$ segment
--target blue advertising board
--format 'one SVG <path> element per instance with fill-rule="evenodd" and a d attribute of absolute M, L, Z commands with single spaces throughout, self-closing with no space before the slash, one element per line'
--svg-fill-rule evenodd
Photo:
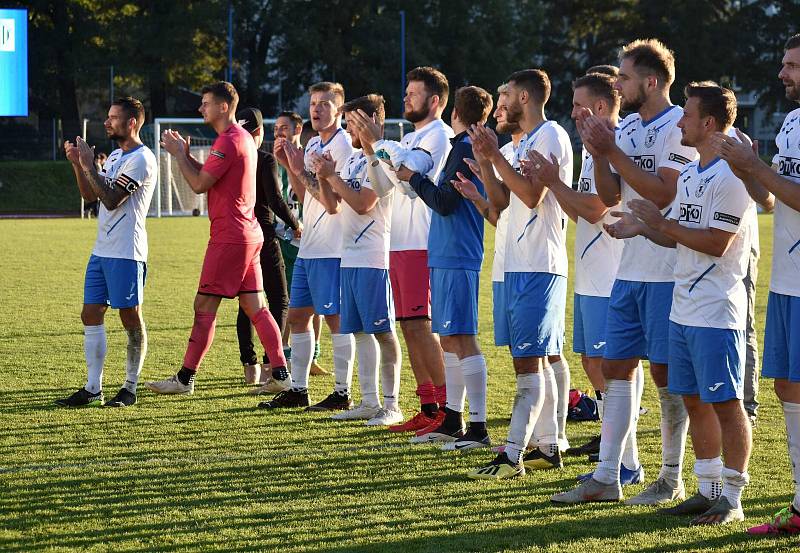
<path fill-rule="evenodd" d="M 0 9 L 0 116 L 28 116 L 28 44 L 27 9 Z"/>

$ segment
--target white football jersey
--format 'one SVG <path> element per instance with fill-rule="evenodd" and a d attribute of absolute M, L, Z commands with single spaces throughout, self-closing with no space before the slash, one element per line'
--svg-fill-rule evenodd
<path fill-rule="evenodd" d="M 148 254 L 148 243 L 145 222 L 155 187 L 158 171 L 157 161 L 151 150 L 143 144 L 136 148 L 125 152 L 121 149 L 116 149 L 110 154 L 99 173 L 107 184 L 115 182 L 132 194 L 123 204 L 113 210 L 108 210 L 100 201 L 98 213 L 98 231 L 93 254 L 100 257 L 129 259 L 146 262 Z"/>
<path fill-rule="evenodd" d="M 505 272 L 541 272 L 567 276 L 568 266 L 566 247 L 566 227 L 567 217 L 553 194 L 546 192 L 543 200 L 537 208 L 530 209 L 512 192 L 510 196 L 509 219 L 506 243 Z M 571 142 L 565 130 L 553 121 L 545 121 L 524 138 L 516 149 L 513 166 L 519 170 L 521 159 L 527 159 L 529 150 L 536 150 L 548 159 L 553 153 L 559 162 L 559 176 L 563 182 L 571 182 L 573 157 Z"/>
<path fill-rule="evenodd" d="M 655 175 L 661 167 L 680 171 L 684 169 L 685 165 L 697 157 L 696 150 L 691 147 L 681 145 L 681 130 L 676 126 L 683 113 L 683 109 L 678 106 L 670 106 L 649 121 L 643 121 L 638 113 L 631 114 L 621 123 L 617 139 L 618 146 L 642 169 Z M 640 282 L 672 282 L 676 253 L 674 249 L 661 247 L 641 236 L 626 240 L 617 274 L 617 279 Z M 621 183 L 621 208 L 627 212 L 627 201 L 643 198 L 623 179 Z M 664 216 L 669 216 L 673 207 L 669 206 L 663 210 Z"/>
<path fill-rule="evenodd" d="M 510 206 L 507 206 L 500 214 L 498 218 L 495 234 L 494 255 L 492 269 L 492 282 L 504 282 L 505 265 L 504 261 L 505 257 L 506 239 Z M 515 146 L 512 140 L 499 149 L 504 156 L 512 165 L 514 162 Z"/>
<path fill-rule="evenodd" d="M 676 248 L 675 282 L 670 320 L 686 326 L 744 330 L 746 325 L 747 309 L 747 297 L 743 279 L 746 273 L 750 253 L 748 215 L 755 207 L 743 183 L 735 176 L 726 162 L 718 158 L 702 168 L 697 160 L 689 163 L 678 178 L 676 200 L 670 217 L 686 227 L 696 229 L 714 228 L 737 235 L 723 256 L 715 257 L 689 248 L 679 243 Z"/>
<path fill-rule="evenodd" d="M 397 195 L 394 191 L 379 200 L 368 213 L 360 215 L 346 202 L 342 201 L 341 223 L 342 237 L 341 266 L 385 269 L 389 268 L 389 246 L 393 197 Z M 341 174 L 342 180 L 354 190 L 373 189 L 367 174 L 368 157 L 360 150 L 356 150 L 347 161 Z"/>
<path fill-rule="evenodd" d="M 603 224 L 611 224 L 618 220 L 609 213 L 619 210 L 619 204 L 609 210 L 601 220 L 593 224 L 578 216 L 576 224 L 574 259 L 575 267 L 575 277 L 574 292 L 581 295 L 603 297 L 609 297 L 615 279 L 625 241 L 613 238 L 603 229 Z M 577 192 L 597 195 L 595 183 L 593 158 L 584 148 L 582 152 L 582 163 Z"/>
<path fill-rule="evenodd" d="M 303 200 L 303 231 L 300 242 L 298 257 L 307 259 L 320 258 L 339 258 L 341 254 L 341 240 L 340 217 L 329 214 L 323 205 L 310 194 L 306 193 Z M 334 161 L 336 174 L 340 176 L 344 166 L 353 151 L 350 136 L 340 127 L 333 136 L 327 142 L 323 142 L 319 136 L 312 137 L 305 147 L 305 169 L 313 174 L 313 170 L 310 163 L 310 157 L 312 153 L 320 155 L 328 151 Z"/>
<path fill-rule="evenodd" d="M 770 290 L 776 293 L 793 296 L 800 296 L 800 213 L 776 198 L 775 203 L 773 227 L 774 236 L 773 247 L 772 270 Z M 788 114 L 776 138 L 777 152 L 772 161 L 777 167 L 778 174 L 800 185 L 800 108 Z"/>
<path fill-rule="evenodd" d="M 427 250 L 431 216 L 430 208 L 418 197 L 412 198 L 405 194 L 395 194 L 392 218 L 391 251 Z M 420 129 L 404 135 L 401 141 L 401 145 L 409 149 L 419 148 L 428 152 L 432 157 L 434 164 L 430 172 L 426 176 L 435 184 L 451 149 L 450 139 L 454 136 L 453 130 L 440 119 L 435 119 Z"/>

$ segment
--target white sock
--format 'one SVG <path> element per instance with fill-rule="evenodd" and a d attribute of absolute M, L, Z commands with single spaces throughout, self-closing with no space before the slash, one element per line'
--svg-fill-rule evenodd
<path fill-rule="evenodd" d="M 570 376 L 570 368 L 566 359 L 562 357 L 560 361 L 555 362 L 551 364 L 552 370 L 555 378 L 557 393 L 556 414 L 558 426 L 558 443 L 567 443 L 566 429 L 566 425 L 569 403 L 569 393 L 571 381 Z"/>
<path fill-rule="evenodd" d="M 525 447 L 529 440 L 536 422 L 541 411 L 544 398 L 543 390 L 544 386 L 544 378 L 542 372 L 517 375 L 517 391 L 514 401 L 511 420 L 509 428 L 505 453 L 513 463 L 520 464 Z"/>
<path fill-rule="evenodd" d="M 355 342 L 352 334 L 340 334 L 336 333 L 332 335 L 332 341 L 334 372 L 335 383 L 334 390 L 341 393 L 349 393 L 352 379 L 353 371 L 355 348 Z"/>
<path fill-rule="evenodd" d="M 644 384 L 644 372 L 640 361 L 635 371 L 634 376 L 634 387 L 635 401 L 633 411 L 633 421 L 623 450 L 622 463 L 626 468 L 633 470 L 637 469 L 640 465 L 638 450 L 637 435 L 639 415 Z"/>
<path fill-rule="evenodd" d="M 735 508 L 741 508 L 741 496 L 744 488 L 749 482 L 749 473 L 742 473 L 724 466 L 722 473 L 723 486 L 721 495 L 728 499 L 729 504 Z"/>
<path fill-rule="evenodd" d="M 373 406 L 380 405 L 378 389 L 378 373 L 379 371 L 378 360 L 380 352 L 378 342 L 373 334 L 355 333 L 355 340 L 356 348 L 358 359 L 358 374 L 361 393 L 361 400 L 363 404 Z"/>
<path fill-rule="evenodd" d="M 557 406 L 557 386 L 555 377 L 552 369 L 550 365 L 545 365 L 541 370 L 543 382 L 542 392 L 543 400 L 541 410 L 534 426 L 533 433 L 533 441 L 531 445 L 538 446 L 541 451 L 549 455 L 555 452 L 553 446 L 557 449 L 558 439 L 558 426 L 556 410 Z"/>
<path fill-rule="evenodd" d="M 383 393 L 384 405 L 385 409 L 399 410 L 400 376 L 401 367 L 400 346 L 396 334 L 392 331 L 380 335 L 379 343 L 380 347 L 380 362 L 381 384 Z"/>
<path fill-rule="evenodd" d="M 633 381 L 610 379 L 606 383 L 605 404 L 604 417 L 601 428 L 600 461 L 594 472 L 594 478 L 600 482 L 607 484 L 619 483 L 619 474 L 623 447 L 633 422 L 635 398 L 633 396 L 634 385 Z"/>
<path fill-rule="evenodd" d="M 463 378 L 469 403 L 469 418 L 470 422 L 486 422 L 486 414 L 487 368 L 484 356 L 481 354 L 465 358 L 460 361 Z"/>
<path fill-rule="evenodd" d="M 90 393 L 95 394 L 99 393 L 102 389 L 103 368 L 107 350 L 105 326 L 102 324 L 97 326 L 89 325 L 84 326 L 84 349 L 87 368 L 87 381 L 85 387 Z"/>
<path fill-rule="evenodd" d="M 139 328 L 127 329 L 128 340 L 126 362 L 126 381 L 124 386 L 129 392 L 136 394 L 137 387 L 139 376 L 141 372 L 147 349 L 147 336 L 144 321 Z"/>
<path fill-rule="evenodd" d="M 783 409 L 786 427 L 789 456 L 792 465 L 793 477 L 795 485 L 795 495 L 793 501 L 793 505 L 796 510 L 800 510 L 800 404 L 787 402 L 782 402 Z"/>
<path fill-rule="evenodd" d="M 599 420 L 601 421 L 603 420 L 604 410 L 604 402 L 605 392 L 600 390 L 595 390 L 595 393 Z"/>
<path fill-rule="evenodd" d="M 721 495 L 723 486 L 722 481 L 722 474 L 723 464 L 720 456 L 710 459 L 697 459 L 694 466 L 694 471 L 699 483 L 699 492 L 709 500 L 714 501 Z"/>
<path fill-rule="evenodd" d="M 455 353 L 445 351 L 443 354 L 444 361 L 446 388 L 446 407 L 452 410 L 460 413 L 464 411 L 465 395 L 465 383 L 460 361 Z"/>
<path fill-rule="evenodd" d="M 290 340 L 292 352 L 291 373 L 291 378 L 292 388 L 298 391 L 307 390 L 308 386 L 308 381 L 312 359 L 314 339 L 313 330 L 301 333 L 290 333 Z"/>
<path fill-rule="evenodd" d="M 682 465 L 689 424 L 688 415 L 681 396 L 669 393 L 667 387 L 660 387 L 658 390 L 661 409 L 662 464 L 659 477 L 676 487 L 682 479 Z"/>

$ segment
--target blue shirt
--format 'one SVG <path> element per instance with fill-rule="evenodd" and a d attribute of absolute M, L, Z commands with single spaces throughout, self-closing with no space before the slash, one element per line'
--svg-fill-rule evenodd
<path fill-rule="evenodd" d="M 483 258 L 484 221 L 482 216 L 472 202 L 466 199 L 456 190 L 450 181 L 457 180 L 456 173 L 460 172 L 475 184 L 480 194 L 485 198 L 486 194 L 482 182 L 472 173 L 463 158 L 473 158 L 471 142 L 465 131 L 451 139 L 452 147 L 436 185 L 423 175 L 415 174 L 408 182 L 414 190 L 433 211 L 428 241 L 428 267 L 433 268 L 480 270 Z"/>

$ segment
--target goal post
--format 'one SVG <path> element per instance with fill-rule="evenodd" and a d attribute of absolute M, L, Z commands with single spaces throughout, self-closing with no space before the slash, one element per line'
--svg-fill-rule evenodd
<path fill-rule="evenodd" d="M 205 194 L 198 195 L 193 192 L 169 154 L 160 147 L 160 138 L 162 131 L 169 129 L 175 129 L 183 135 L 190 137 L 190 148 L 193 155 L 198 161 L 203 162 L 207 159 L 213 140 L 214 133 L 204 123 L 202 118 L 187 118 L 165 117 L 155 119 L 153 125 L 153 151 L 158 162 L 157 185 L 148 215 L 158 217 L 179 215 L 206 214 L 207 203 Z M 386 138 L 400 140 L 406 132 L 413 129 L 413 125 L 404 119 L 387 119 L 384 125 Z M 265 137 L 272 137 L 275 119 L 263 119 Z"/>

